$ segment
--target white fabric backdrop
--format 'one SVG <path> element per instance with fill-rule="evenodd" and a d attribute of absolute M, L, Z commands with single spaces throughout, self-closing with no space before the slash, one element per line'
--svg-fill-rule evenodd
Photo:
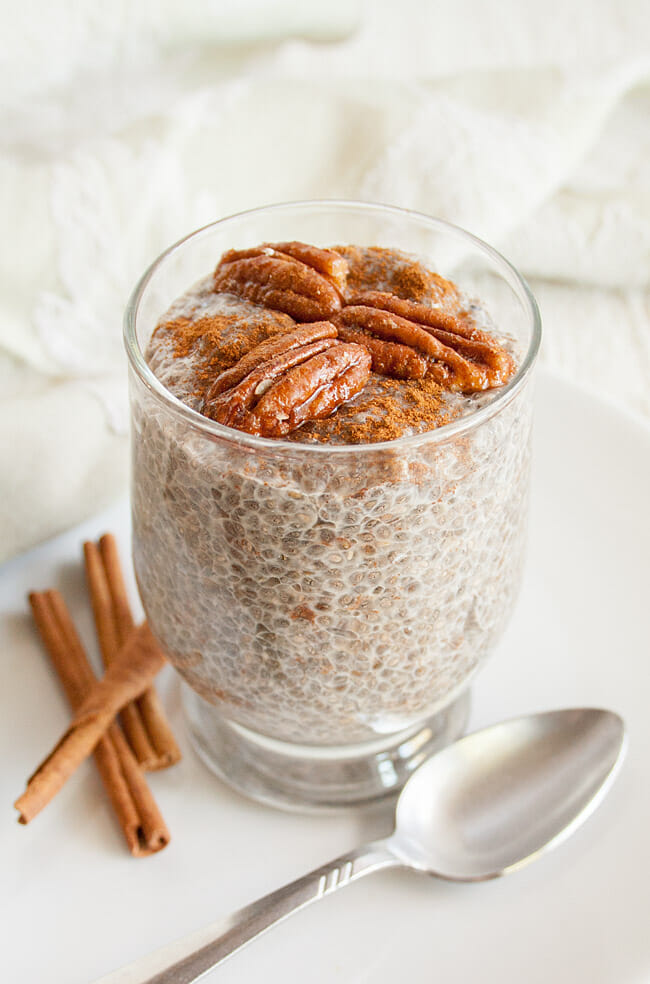
<path fill-rule="evenodd" d="M 540 302 L 546 333 L 542 359 L 547 366 L 636 411 L 650 416 L 650 19 L 647 0 L 502 0 L 497 6 L 480 0 L 398 0 L 304 2 L 292 0 L 196 0 L 89 4 L 76 0 L 18 5 L 0 0 L 3 34 L 0 44 L 0 212 L 4 234 L 0 246 L 0 561 L 92 513 L 125 489 L 128 469 L 125 364 L 121 341 L 121 313 L 136 278 L 161 249 L 193 228 L 243 207 L 305 197 L 357 197 L 413 207 L 461 224 L 499 247 L 527 275 Z"/>

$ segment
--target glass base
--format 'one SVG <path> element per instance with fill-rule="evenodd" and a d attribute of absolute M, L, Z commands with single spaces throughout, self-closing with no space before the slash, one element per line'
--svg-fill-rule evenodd
<path fill-rule="evenodd" d="M 205 701 L 184 682 L 182 688 L 183 705 L 193 745 L 207 767 L 240 792 L 261 802 L 289 810 L 303 811 L 325 811 L 372 802 L 398 793 L 414 769 L 439 749 L 460 737 L 467 723 L 470 702 L 469 691 L 465 691 L 448 706 L 410 729 L 360 745 L 341 746 L 300 746 L 266 738 L 224 718 L 215 707 Z"/>

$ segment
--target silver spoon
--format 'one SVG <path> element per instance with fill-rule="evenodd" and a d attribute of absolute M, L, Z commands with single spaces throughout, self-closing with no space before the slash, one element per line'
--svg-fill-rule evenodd
<path fill-rule="evenodd" d="M 94 984 L 190 984 L 257 936 L 292 913 L 371 872 L 400 865 L 453 881 L 480 881 L 503 875 L 524 865 L 569 836 L 599 804 L 611 784 L 625 750 L 624 722 L 613 712 L 595 709 L 571 709 L 532 715 L 501 723 L 463 738 L 425 761 L 409 778 L 397 802 L 395 831 L 391 836 L 353 850 L 208 927 L 102 978 Z"/>

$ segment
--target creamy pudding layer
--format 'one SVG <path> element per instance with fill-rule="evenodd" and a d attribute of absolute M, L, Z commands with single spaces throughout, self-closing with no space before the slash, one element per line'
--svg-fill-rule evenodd
<path fill-rule="evenodd" d="M 482 424 L 455 438 L 427 440 L 426 433 L 489 402 L 499 390 L 494 386 L 468 393 L 457 383 L 515 369 L 515 343 L 497 336 L 482 308 L 412 258 L 388 251 L 341 247 L 337 254 L 349 263 L 343 290 L 340 267 L 330 275 L 340 302 L 322 319 L 337 329 L 311 344 L 322 348 L 299 363 L 297 368 L 340 354 L 344 361 L 315 393 L 339 383 L 343 371 L 367 374 L 362 388 L 325 417 L 305 420 L 284 437 L 295 446 L 268 441 L 252 452 L 233 429 L 212 442 L 183 422 L 143 388 L 134 405 L 134 556 L 145 609 L 171 659 L 190 684 L 228 717 L 264 735 L 305 744 L 342 745 L 397 731 L 450 702 L 489 652 L 511 610 L 520 577 L 528 479 L 530 396 L 525 388 Z M 223 272 L 204 279 L 171 306 L 154 333 L 146 355 L 152 369 L 170 392 L 199 412 L 224 413 L 252 428 L 268 420 L 258 409 L 270 383 L 256 383 L 254 401 L 237 418 L 240 382 L 214 384 L 258 346 L 291 334 L 305 319 L 268 306 L 268 298 L 245 296 L 248 281 L 228 263 Z M 376 292 L 455 318 L 466 333 L 451 366 L 415 345 L 413 355 L 373 346 L 376 339 L 398 345 L 415 335 L 383 295 L 374 306 Z M 487 331 L 495 341 L 489 353 L 482 338 Z M 405 365 L 417 376 L 398 378 Z M 367 445 L 387 440 L 395 442 L 375 449 Z M 395 440 L 422 433 L 416 442 Z"/>

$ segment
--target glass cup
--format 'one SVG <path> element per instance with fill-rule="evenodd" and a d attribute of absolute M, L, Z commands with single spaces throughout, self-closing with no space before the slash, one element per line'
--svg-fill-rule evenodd
<path fill-rule="evenodd" d="M 260 800 L 291 808 L 326 808 L 367 801 L 396 792 L 423 758 L 461 734 L 466 722 L 470 681 L 495 647 L 512 612 L 521 578 L 528 499 L 532 372 L 540 340 L 540 319 L 533 296 L 516 270 L 491 247 L 458 228 L 423 215 L 391 207 L 352 202 L 315 201 L 272 206 L 229 217 L 197 231 L 163 253 L 139 281 L 126 311 L 125 338 L 130 363 L 133 548 L 136 575 L 149 624 L 185 682 L 183 700 L 193 742 L 207 765 L 236 788 Z M 471 413 L 428 433 L 375 444 L 339 446 L 265 439 L 221 426 L 190 409 L 167 391 L 149 368 L 144 354 L 155 325 L 172 301 L 213 268 L 225 249 L 292 239 L 323 245 L 385 246 L 418 255 L 425 264 L 483 302 L 498 330 L 515 338 L 520 351 L 519 370 L 506 386 L 474 401 Z"/>

